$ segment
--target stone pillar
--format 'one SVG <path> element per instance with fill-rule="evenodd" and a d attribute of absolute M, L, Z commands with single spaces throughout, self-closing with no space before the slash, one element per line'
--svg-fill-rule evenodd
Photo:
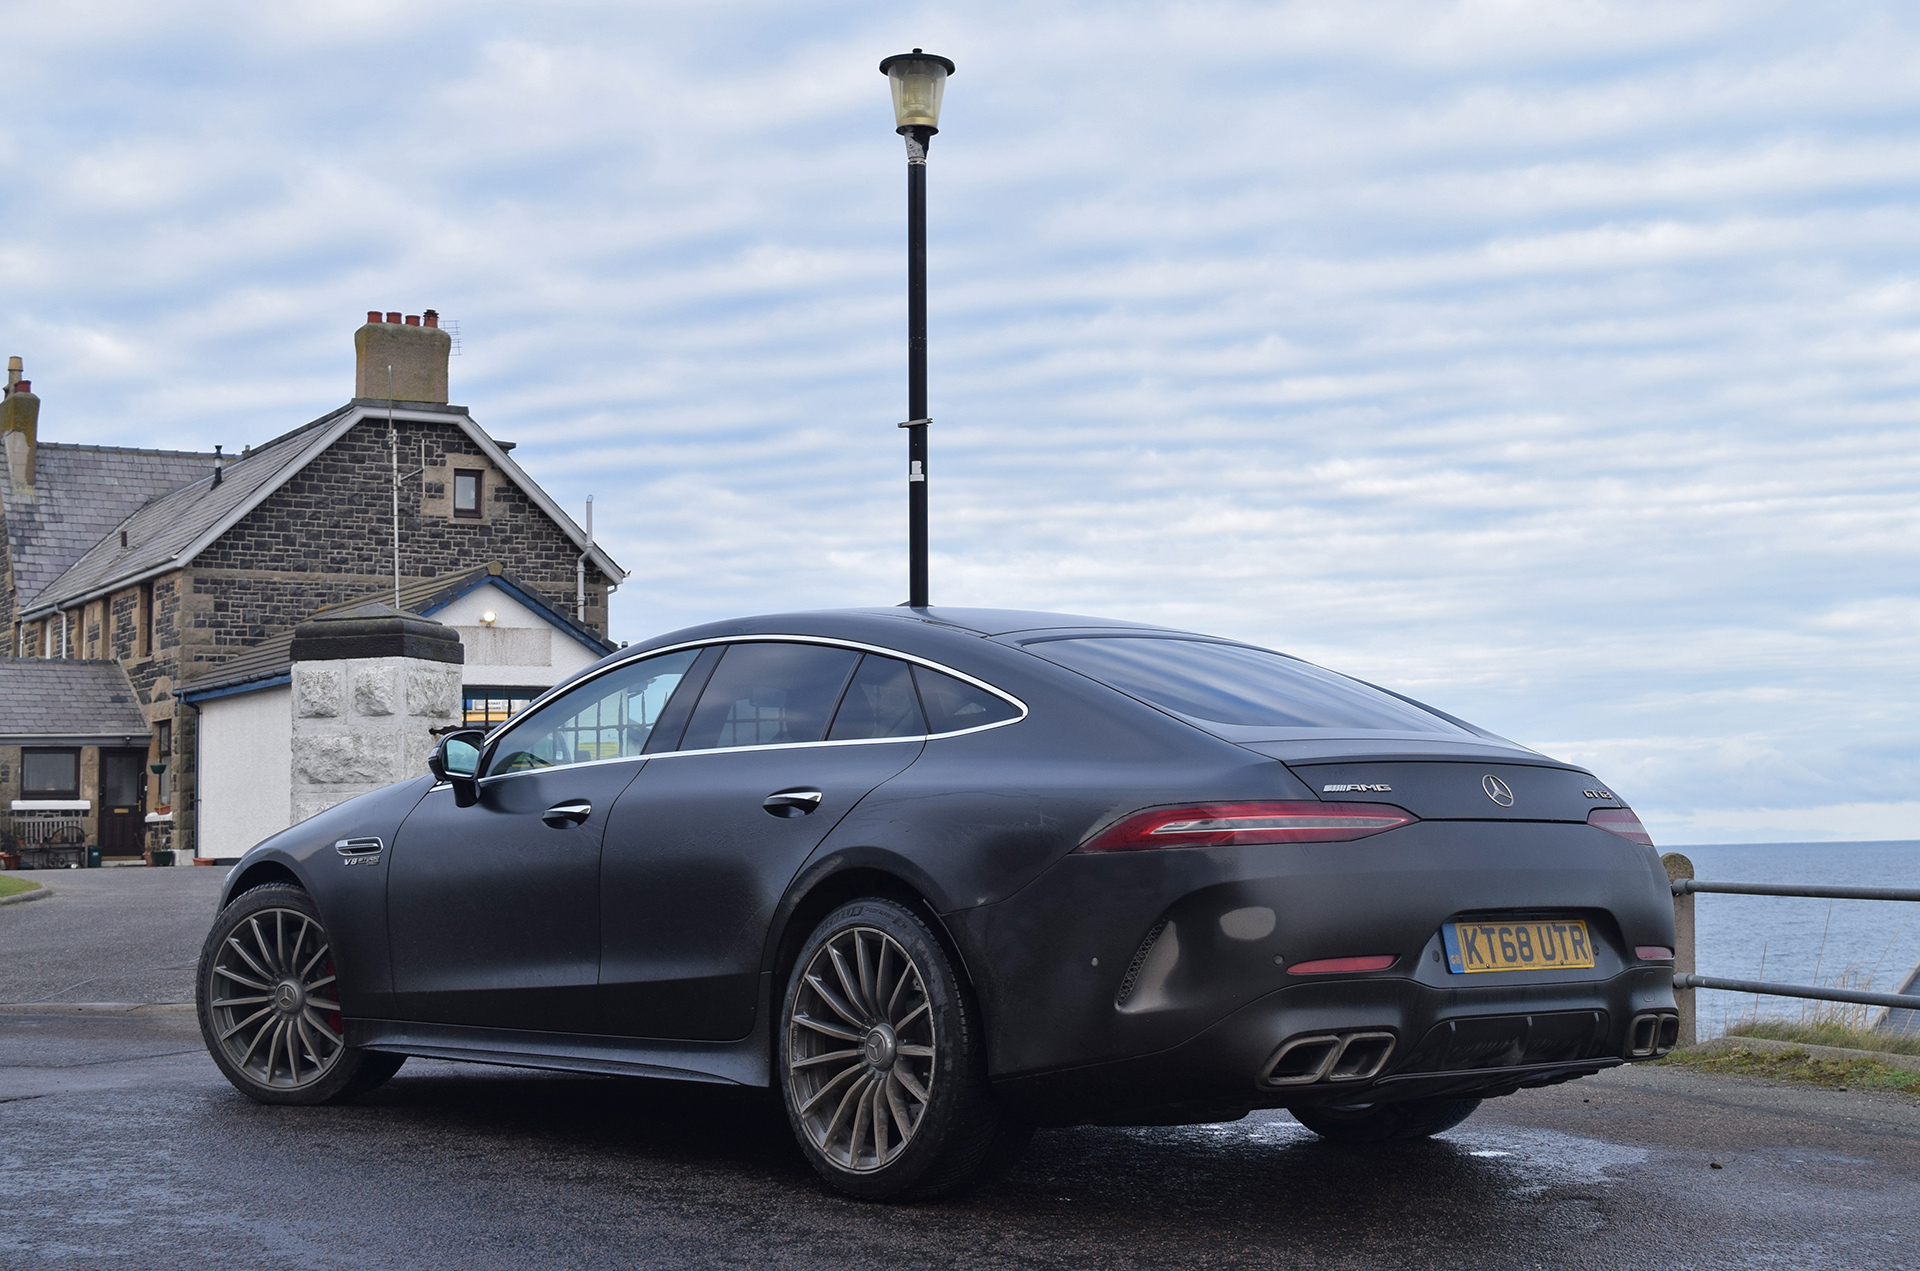
<path fill-rule="evenodd" d="M 442 624 L 380 604 L 371 604 L 304 623 L 295 630 L 292 649 L 291 823 L 298 823 L 350 797 L 425 773 L 427 759 L 436 740 L 430 731 L 460 719 L 463 651 L 456 633 Z"/>
<path fill-rule="evenodd" d="M 1676 933 L 1676 976 L 1696 974 L 1695 897 L 1691 892 L 1673 896 Z M 1675 996 L 1680 1016 L 1678 1045 L 1682 1047 L 1692 1046 L 1698 1043 L 1695 995 L 1694 988 L 1676 989 Z M 1695 878 L 1695 868 L 1689 857 L 1678 853 L 1667 853 L 1661 858 L 1671 884 Z"/>

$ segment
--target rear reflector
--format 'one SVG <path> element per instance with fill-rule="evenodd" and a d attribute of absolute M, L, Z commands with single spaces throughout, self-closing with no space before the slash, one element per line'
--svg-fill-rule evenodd
<path fill-rule="evenodd" d="M 1638 946 L 1635 950 L 1636 958 L 1643 961 L 1673 961 L 1675 957 L 1674 951 L 1670 948 L 1659 946 Z"/>
<path fill-rule="evenodd" d="M 1418 819 L 1400 808 L 1375 803 L 1253 802 L 1162 807 L 1136 813 L 1107 828 L 1078 849 L 1085 852 L 1124 851 L 1170 848 L 1351 841 L 1406 825 Z"/>
<path fill-rule="evenodd" d="M 1603 829 L 1639 844 L 1653 847 L 1653 841 L 1635 813 L 1629 808 L 1604 808 L 1594 810 L 1587 819 L 1589 824 Z"/>
<path fill-rule="evenodd" d="M 1395 955 L 1374 955 L 1368 956 L 1338 958 L 1298 963 L 1288 968 L 1288 975 L 1303 975 L 1378 971 L 1390 968 L 1397 959 Z"/>

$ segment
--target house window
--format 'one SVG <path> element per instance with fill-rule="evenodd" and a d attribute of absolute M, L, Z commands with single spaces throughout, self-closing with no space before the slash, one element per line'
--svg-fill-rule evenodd
<path fill-rule="evenodd" d="M 463 721 L 465 726 L 490 729 L 510 719 L 525 709 L 531 701 L 548 690 L 538 687 L 466 686 L 463 691 L 464 699 Z"/>
<path fill-rule="evenodd" d="M 169 719 L 162 719 L 156 723 L 156 743 L 157 757 L 164 762 L 173 754 L 173 721 Z"/>
<path fill-rule="evenodd" d="M 153 651 L 153 583 L 147 582 L 140 585 L 138 596 L 137 625 L 137 643 L 136 656 L 149 656 Z"/>
<path fill-rule="evenodd" d="M 22 799 L 69 799 L 78 799 L 79 751 L 74 749 L 48 750 L 26 749 L 22 756 Z"/>
<path fill-rule="evenodd" d="M 455 469 L 453 481 L 453 515 L 457 517 L 480 518 L 483 476 L 482 470 Z"/>

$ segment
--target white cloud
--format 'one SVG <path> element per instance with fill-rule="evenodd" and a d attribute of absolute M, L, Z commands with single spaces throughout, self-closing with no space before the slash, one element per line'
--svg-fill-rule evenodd
<path fill-rule="evenodd" d="M 924 6 L 740 3 L 145 5 L 96 1 L 9 10 L 9 78 L 0 86 L 5 352 L 26 356 L 50 439 L 238 448 L 334 407 L 350 392 L 349 334 L 366 308 L 439 309 L 463 327 L 454 391 L 568 505 L 595 493 L 598 530 L 636 576 L 615 601 L 624 637 L 744 610 L 892 602 L 902 589 L 902 147 L 890 133 L 879 56 L 918 43 L 959 61 L 932 167 L 935 597 L 1144 617 L 1265 641 L 1402 688 L 1551 752 L 1593 763 L 1669 838 L 1905 835 L 1916 785 L 1920 279 L 1910 254 L 1920 223 L 1920 25 L 1900 6 L 1477 2 Z"/>

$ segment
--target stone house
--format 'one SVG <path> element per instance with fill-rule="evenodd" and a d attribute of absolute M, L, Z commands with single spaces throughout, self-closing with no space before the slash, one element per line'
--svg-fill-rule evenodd
<path fill-rule="evenodd" d="M 0 480 L 0 653 L 18 682 L 46 675 L 45 691 L 76 719 L 105 717 L 113 706 L 131 704 L 147 725 L 140 818 L 167 818 L 174 847 L 196 853 L 203 778 L 198 731 L 206 697 L 184 691 L 221 686 L 219 673 L 325 609 L 379 600 L 421 603 L 469 583 L 536 618 L 568 655 L 545 669 L 496 663 L 505 680 L 475 688 L 528 690 L 553 684 L 571 662 L 607 651 L 607 596 L 626 574 L 511 458 L 514 444 L 489 437 L 465 407 L 447 404 L 449 340 L 431 309 L 419 318 L 372 312 L 356 334 L 356 396 L 336 410 L 235 455 L 49 443 L 39 440 L 39 401 L 13 358 L 0 411 L 5 464 Z M 92 804 L 87 827 L 110 856 L 127 847 L 101 797 L 102 746 L 53 718 L 44 732 L 49 744 L 0 736 L 0 807 L 37 792 L 28 787 L 75 768 L 74 797 Z M 56 680 L 52 663 L 108 664 L 87 681 Z M 491 629 L 462 610 L 440 620 Z"/>

